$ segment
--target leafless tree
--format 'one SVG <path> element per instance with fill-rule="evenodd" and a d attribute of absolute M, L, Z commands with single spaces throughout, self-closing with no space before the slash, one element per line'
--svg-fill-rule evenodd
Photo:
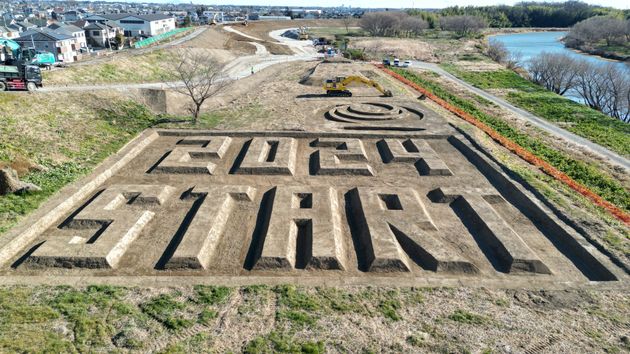
<path fill-rule="evenodd" d="M 174 90 L 189 97 L 192 101 L 189 107 L 189 111 L 192 115 L 194 124 L 197 124 L 202 105 L 210 98 L 217 94 L 228 85 L 230 80 L 222 74 L 222 66 L 216 61 L 204 53 L 190 50 L 191 49 L 179 49 L 173 53 L 171 60 L 175 63 L 174 78 L 179 82 L 168 82 L 167 84 Z"/>
<path fill-rule="evenodd" d="M 486 49 L 486 55 L 495 61 L 499 63 L 503 63 L 507 59 L 509 52 L 505 46 L 504 43 L 494 38 L 489 40 L 488 45 Z"/>
<path fill-rule="evenodd" d="M 402 18 L 399 24 L 399 30 L 403 33 L 408 37 L 420 35 L 424 30 L 429 28 L 428 22 L 418 17 L 406 16 Z"/>
<path fill-rule="evenodd" d="M 611 116 L 626 122 L 630 121 L 630 109 L 629 104 L 630 92 L 630 70 L 626 67 L 623 69 L 613 64 L 607 64 L 604 68 L 605 77 L 607 84 L 607 95 L 608 99 L 604 102 L 603 112 Z"/>
<path fill-rule="evenodd" d="M 344 16 L 341 21 L 345 28 L 347 34 L 348 32 L 349 34 L 349 28 L 353 21 L 353 18 L 349 16 Z"/>
<path fill-rule="evenodd" d="M 390 36 L 394 35 L 398 27 L 400 19 L 396 14 L 389 12 L 374 12 L 363 15 L 359 23 L 360 27 L 367 31 L 370 35 L 375 36 Z"/>
<path fill-rule="evenodd" d="M 359 22 L 360 27 L 362 28 L 373 36 L 396 36 L 407 37 L 416 36 L 429 27 L 428 22 L 418 17 L 411 16 L 404 12 L 384 11 L 386 12 L 374 12 L 365 14 Z"/>
<path fill-rule="evenodd" d="M 626 122 L 630 122 L 630 69 L 626 68 L 622 68 L 611 63 L 604 65 L 583 61 L 579 67 L 575 90 L 587 105 L 608 115 Z"/>
<path fill-rule="evenodd" d="M 529 60 L 528 70 L 532 81 L 560 95 L 564 94 L 576 86 L 578 74 L 582 71 L 579 65 L 582 64 L 569 55 L 564 53 L 548 53 L 544 52 L 538 56 Z"/>
<path fill-rule="evenodd" d="M 452 31 L 461 36 L 467 36 L 478 33 L 482 29 L 487 27 L 487 24 L 484 19 L 474 16 L 463 15 L 461 16 L 448 16 L 440 18 L 440 26 L 443 30 Z"/>
<path fill-rule="evenodd" d="M 615 44 L 620 44 L 628 40 L 628 28 L 630 21 L 608 16 L 597 16 L 589 18 L 574 25 L 566 36 L 565 43 L 570 47 L 578 47 L 585 44 L 594 45 L 605 39 L 607 47 Z"/>
<path fill-rule="evenodd" d="M 504 62 L 507 68 L 511 69 L 515 69 L 521 67 L 522 59 L 524 54 L 520 51 L 513 51 L 508 53 L 508 55 Z"/>
<path fill-rule="evenodd" d="M 581 98 L 584 103 L 590 107 L 622 121 L 630 123 L 630 68 L 617 65 L 612 63 L 604 64 L 590 62 L 584 59 L 574 57 L 564 53 L 543 53 L 529 61 L 528 70 L 531 80 L 553 92 L 560 94 L 570 93 Z"/>

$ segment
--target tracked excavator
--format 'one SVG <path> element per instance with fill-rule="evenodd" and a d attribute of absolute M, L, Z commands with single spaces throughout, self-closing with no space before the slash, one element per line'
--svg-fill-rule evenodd
<path fill-rule="evenodd" d="M 386 97 L 392 97 L 393 95 L 391 91 L 385 89 L 378 83 L 372 80 L 359 76 L 350 76 L 346 77 L 337 77 L 333 79 L 326 80 L 324 84 L 324 88 L 328 96 L 341 97 L 351 97 L 352 95 L 351 91 L 349 91 L 347 87 L 351 84 L 356 83 L 368 86 L 373 87 L 380 92 Z"/>

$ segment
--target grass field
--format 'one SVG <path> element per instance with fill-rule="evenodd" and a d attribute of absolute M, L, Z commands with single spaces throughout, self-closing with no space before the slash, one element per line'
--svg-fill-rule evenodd
<path fill-rule="evenodd" d="M 501 134 L 543 159 L 578 182 L 584 185 L 608 201 L 627 211 L 630 211 L 630 193 L 617 181 L 594 166 L 572 158 L 562 152 L 550 147 L 542 141 L 527 134 L 519 131 L 503 120 L 483 112 L 474 102 L 460 97 L 447 90 L 429 77 L 416 74 L 407 70 L 394 68 L 393 70 L 424 87 L 439 97 L 470 114 L 491 127 Z"/>
<path fill-rule="evenodd" d="M 453 65 L 443 64 L 443 68 L 458 77 L 481 89 L 509 89 L 506 98 L 509 102 L 534 114 L 555 123 L 560 123 L 566 129 L 576 134 L 608 148 L 626 157 L 630 157 L 630 125 L 619 120 L 608 116 L 600 112 L 549 91 L 529 81 L 510 70 L 486 71 L 473 72 L 463 70 Z"/>
<path fill-rule="evenodd" d="M 156 289 L 104 286 L 72 287 L 0 287 L 0 351 L 7 352 L 156 352 L 160 353 L 233 352 L 251 353 L 402 352 L 485 353 L 500 352 L 505 345 L 524 351 L 545 339 L 550 330 L 559 337 L 564 348 L 598 350 L 615 353 L 630 349 L 622 334 L 609 332 L 606 328 L 622 328 L 628 325 L 629 306 L 622 293 L 585 291 L 579 293 L 559 291 L 525 291 L 478 289 L 345 287 L 341 288 L 304 288 L 291 285 L 230 287 L 196 285 L 188 287 Z M 585 303 L 576 310 L 567 310 L 575 300 Z M 570 328 L 559 324 L 569 319 L 574 324 Z M 540 315 L 555 320 L 541 322 Z"/>
<path fill-rule="evenodd" d="M 111 57 L 104 62 L 87 65 L 77 65 L 62 69 L 51 71 L 43 71 L 43 79 L 46 85 L 91 84 L 118 83 L 153 82 L 159 82 L 169 79 L 170 68 L 168 51 L 159 49 L 148 53 L 134 55 L 126 54 L 117 54 Z"/>
<path fill-rule="evenodd" d="M 125 97 L 104 91 L 96 93 L 70 93 L 23 95 L 7 93 L 0 93 L 0 104 L 4 109 L 0 111 L 0 159 L 0 165 L 9 165 L 15 168 L 24 180 L 34 183 L 42 188 L 42 192 L 29 194 L 0 196 L 0 234 L 5 232 L 14 225 L 25 215 L 34 210 L 45 200 L 64 186 L 89 172 L 104 159 L 115 152 L 143 130 L 169 118 L 181 119 L 181 117 L 157 117 L 145 107 Z M 199 128 L 212 128 L 232 112 L 219 112 L 200 116 Z M 170 124 L 160 123 L 165 126 L 190 127 L 187 123 Z M 31 169 L 35 165 L 39 165 L 44 168 Z"/>

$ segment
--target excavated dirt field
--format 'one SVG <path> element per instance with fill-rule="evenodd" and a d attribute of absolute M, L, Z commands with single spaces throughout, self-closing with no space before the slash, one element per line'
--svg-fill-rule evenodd
<path fill-rule="evenodd" d="M 323 96 L 321 87 L 307 84 L 334 73 L 366 75 L 380 81 L 385 79 L 371 66 L 351 64 L 319 64 L 314 70 L 289 72 L 290 82 L 270 83 L 264 79 L 276 69 L 238 84 L 247 86 L 258 80 L 269 98 L 284 98 L 285 111 L 266 111 L 271 121 L 300 122 L 298 129 L 280 130 L 269 123 L 247 130 L 148 130 L 84 179 L 66 188 L 13 230 L 0 238 L 0 278 L 5 283 L 44 283 L 74 284 L 99 282 L 132 285 L 209 283 L 230 285 L 267 283 L 389 285 L 458 285 L 518 288 L 627 287 L 627 275 L 555 214 L 530 191 L 510 177 L 492 157 L 423 102 L 401 94 L 391 83 L 383 82 L 396 93 L 394 98 L 384 98 L 367 88 L 355 88 L 353 98 L 330 98 Z M 213 105 L 247 103 L 237 85 L 230 94 L 215 101 Z"/>

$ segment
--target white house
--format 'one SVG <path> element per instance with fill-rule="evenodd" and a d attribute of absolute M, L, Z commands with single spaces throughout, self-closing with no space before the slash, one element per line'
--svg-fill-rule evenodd
<path fill-rule="evenodd" d="M 92 15 L 85 18 L 86 21 L 92 23 L 104 23 L 107 21 L 112 21 L 122 28 L 126 37 L 139 37 L 137 36 L 148 37 L 158 35 L 172 30 L 176 28 L 175 17 L 169 15 L 157 14 L 147 14 L 143 15 L 133 14 L 103 14 L 99 15 Z"/>
<path fill-rule="evenodd" d="M 112 21 L 104 23 L 94 23 L 87 25 L 84 29 L 88 36 L 89 40 L 91 44 L 97 47 L 108 48 L 114 48 L 114 44 L 116 35 L 119 31 L 122 32 L 122 28 L 117 27 Z"/>
<path fill-rule="evenodd" d="M 47 28 L 57 33 L 68 35 L 74 37 L 79 48 L 87 48 L 87 42 L 86 35 L 84 29 L 83 29 L 71 24 L 55 23 L 48 26 Z"/>
<path fill-rule="evenodd" d="M 77 43 L 75 38 L 69 35 L 56 33 L 49 29 L 33 29 L 25 32 L 18 38 L 14 39 L 24 48 L 31 48 L 37 51 L 48 52 L 52 53 L 56 56 L 58 61 L 67 63 L 77 61 L 81 57 Z"/>

